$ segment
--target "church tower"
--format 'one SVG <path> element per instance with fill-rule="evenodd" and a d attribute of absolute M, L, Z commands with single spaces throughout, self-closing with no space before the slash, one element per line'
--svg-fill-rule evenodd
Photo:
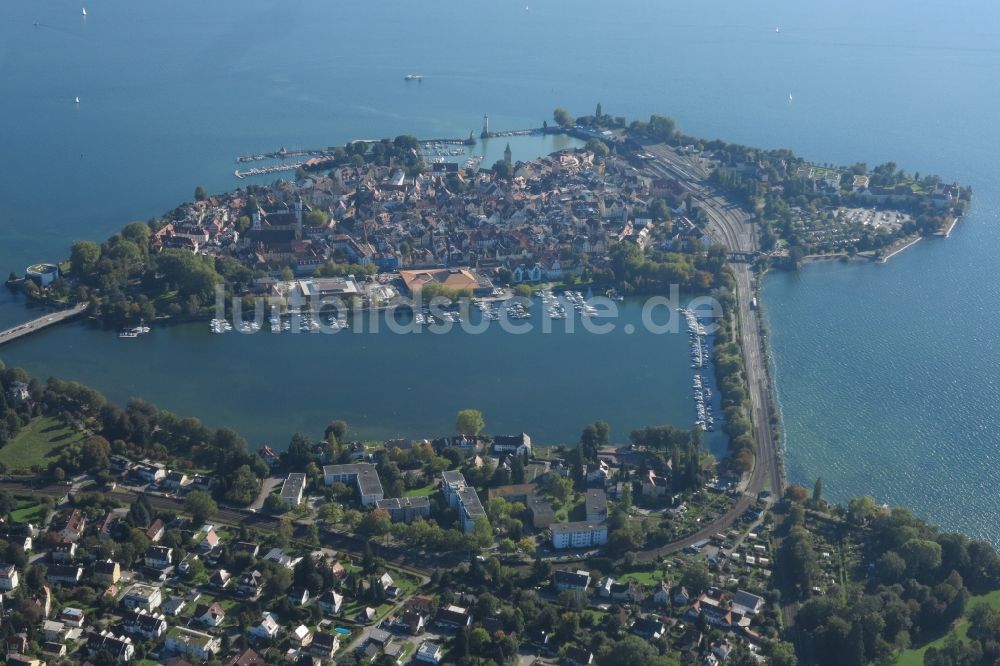
<path fill-rule="evenodd" d="M 507 143 L 504 153 L 504 160 L 508 165 L 512 165 L 512 152 L 509 143 Z"/>

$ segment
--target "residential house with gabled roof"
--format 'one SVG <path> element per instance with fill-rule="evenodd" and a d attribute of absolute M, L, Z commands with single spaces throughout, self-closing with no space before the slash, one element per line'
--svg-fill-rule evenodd
<path fill-rule="evenodd" d="M 472 615 L 467 609 L 453 605 L 446 605 L 439 610 L 435 620 L 436 624 L 444 628 L 458 629 L 470 626 L 472 622 Z"/>
<path fill-rule="evenodd" d="M 591 580 L 589 572 L 585 570 L 570 571 L 562 570 L 558 570 L 553 573 L 553 584 L 557 591 L 569 591 L 586 592 L 590 586 Z"/>
<path fill-rule="evenodd" d="M 344 597 L 334 590 L 327 590 L 320 595 L 318 602 L 324 613 L 331 615 L 339 613 L 343 603 Z"/>
<path fill-rule="evenodd" d="M 87 649 L 90 655 L 95 655 L 99 652 L 105 651 L 111 654 L 112 658 L 119 663 L 124 663 L 132 660 L 135 652 L 131 639 L 126 636 L 117 636 L 113 633 L 105 630 L 98 633 L 93 633 L 88 636 L 87 645 Z"/>
<path fill-rule="evenodd" d="M 129 635 L 140 636 L 147 641 L 160 638 L 168 631 L 168 625 L 164 615 L 139 610 L 137 611 L 126 611 L 122 613 L 121 629 Z"/>
<path fill-rule="evenodd" d="M 307 604 L 310 598 L 310 594 L 309 590 L 303 587 L 293 587 L 289 589 L 287 596 L 290 602 L 298 606 L 303 606 Z"/>
<path fill-rule="evenodd" d="M 32 605 L 37 608 L 42 618 L 47 618 L 51 612 L 52 594 L 49 585 L 42 585 L 38 591 L 30 595 L 29 599 Z"/>
<path fill-rule="evenodd" d="M 54 544 L 50 552 L 50 556 L 53 562 L 67 563 L 71 562 L 75 559 L 77 552 L 77 544 L 71 541 Z"/>
<path fill-rule="evenodd" d="M 161 519 L 156 518 L 147 529 L 145 534 L 148 539 L 154 543 L 158 543 L 165 533 L 165 524 Z"/>
<path fill-rule="evenodd" d="M 121 578 L 121 568 L 118 562 L 110 559 L 106 560 L 99 560 L 93 564 L 91 579 L 95 584 L 107 586 L 116 584 Z"/>
<path fill-rule="evenodd" d="M 201 528 L 200 532 L 203 536 L 199 542 L 197 548 L 201 553 L 206 553 L 217 547 L 221 541 L 213 526 L 207 525 Z"/>
<path fill-rule="evenodd" d="M 309 653 L 313 656 L 325 661 L 331 661 L 340 646 L 338 635 L 320 631 L 315 634 L 309 647 Z"/>
<path fill-rule="evenodd" d="M 661 621 L 650 618 L 639 618 L 632 624 L 631 632 L 636 635 L 647 640 L 655 640 L 660 638 L 665 633 L 666 629 L 665 625 Z"/>
<path fill-rule="evenodd" d="M 275 638 L 280 631 L 281 627 L 274 615 L 268 611 L 262 614 L 260 622 L 250 629 L 250 634 L 262 640 L 271 640 Z"/>
<path fill-rule="evenodd" d="M 0 590 L 7 592 L 17 589 L 18 582 L 17 568 L 12 564 L 0 564 Z"/>
<path fill-rule="evenodd" d="M 566 650 L 563 662 L 566 666 L 590 666 L 594 660 L 594 654 L 590 651 L 577 646 L 569 646 Z"/>
<path fill-rule="evenodd" d="M 246 553 L 251 557 L 256 558 L 259 553 L 260 548 L 259 545 L 253 543 L 241 541 L 238 541 L 230 545 L 231 550 L 236 553 Z"/>
<path fill-rule="evenodd" d="M 67 626 L 75 628 L 82 628 L 86 619 L 84 612 L 81 609 L 72 607 L 64 607 L 57 618 Z"/>
<path fill-rule="evenodd" d="M 75 585 L 79 583 L 83 575 L 83 571 L 82 567 L 75 565 L 51 565 L 46 572 L 46 580 L 51 583 L 66 585 Z"/>
<path fill-rule="evenodd" d="M 411 610 L 405 610 L 393 619 L 391 625 L 393 629 L 414 635 L 418 635 L 424 632 L 426 624 L 425 616 L 417 611 Z"/>
<path fill-rule="evenodd" d="M 266 662 L 258 653 L 251 648 L 247 648 L 234 656 L 227 662 L 227 666 L 264 666 Z"/>
<path fill-rule="evenodd" d="M 224 569 L 219 569 L 209 579 L 210 584 L 217 589 L 222 590 L 226 589 L 229 585 L 232 579 L 232 577 L 230 573 Z"/>
<path fill-rule="evenodd" d="M 207 627 L 218 627 L 224 622 L 226 615 L 225 611 L 219 603 L 213 603 L 209 605 L 203 604 L 199 604 L 196 608 L 193 614 L 193 619 L 200 624 Z"/>
<path fill-rule="evenodd" d="M 80 509 L 73 509 L 63 515 L 60 520 L 53 522 L 54 528 L 52 531 L 56 536 L 56 541 L 69 542 L 75 542 L 82 536 L 86 525 L 86 516 Z"/>
<path fill-rule="evenodd" d="M 255 570 L 251 571 L 247 571 L 241 574 L 237 583 L 236 591 L 237 595 L 243 597 L 256 598 L 260 593 L 263 586 L 263 576 L 260 571 Z"/>
<path fill-rule="evenodd" d="M 293 646 L 300 648 L 304 648 L 310 645 L 313 639 L 313 634 L 307 626 L 303 625 L 299 625 L 289 634 L 289 640 Z"/>
<path fill-rule="evenodd" d="M 173 552 L 172 548 L 161 546 L 151 546 L 145 551 L 144 558 L 144 565 L 152 569 L 163 570 L 173 565 Z"/>

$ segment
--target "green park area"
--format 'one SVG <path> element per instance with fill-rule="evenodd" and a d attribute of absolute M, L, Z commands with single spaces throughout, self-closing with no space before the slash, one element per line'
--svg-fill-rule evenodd
<path fill-rule="evenodd" d="M 987 594 L 970 597 L 966 605 L 966 610 L 962 617 L 956 621 L 949 632 L 932 641 L 915 648 L 906 650 L 899 654 L 896 662 L 897 666 L 923 666 L 925 652 L 930 648 L 942 648 L 952 634 L 956 635 L 964 644 L 968 642 L 969 615 L 973 608 L 985 602 L 995 609 L 1000 609 L 1000 590 L 995 590 Z"/>
<path fill-rule="evenodd" d="M 33 465 L 46 466 L 58 457 L 58 450 L 65 445 L 80 441 L 84 436 L 65 425 L 57 418 L 44 416 L 33 419 L 12 439 L 0 449 L 0 462 L 9 470 L 29 470 Z"/>

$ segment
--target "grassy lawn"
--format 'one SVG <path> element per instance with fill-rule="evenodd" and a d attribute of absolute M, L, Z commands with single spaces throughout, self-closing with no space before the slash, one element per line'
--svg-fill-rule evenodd
<path fill-rule="evenodd" d="M 40 504 L 28 503 L 11 512 L 11 520 L 16 523 L 27 523 L 38 524 L 42 522 L 46 511 L 44 506 Z"/>
<path fill-rule="evenodd" d="M 644 571 L 628 573 L 618 578 L 619 582 L 632 582 L 642 586 L 651 587 L 656 585 L 662 580 L 663 572 L 658 570 Z"/>
<path fill-rule="evenodd" d="M 920 647 L 904 651 L 897 657 L 896 666 L 922 666 L 924 662 L 924 653 L 931 647 L 939 648 L 943 646 L 949 634 L 955 632 L 965 643 L 968 639 L 966 634 L 968 627 L 968 613 L 977 605 L 987 601 L 993 608 L 1000 608 L 1000 590 L 996 590 L 987 594 L 971 597 L 966 607 L 966 614 L 955 622 L 950 632 Z"/>
<path fill-rule="evenodd" d="M 436 481 L 425 486 L 408 490 L 404 492 L 404 497 L 421 497 L 428 496 L 434 493 L 436 489 Z"/>
<path fill-rule="evenodd" d="M 57 452 L 62 446 L 82 440 L 83 436 L 53 417 L 40 417 L 33 420 L 0 450 L 0 460 L 9 470 L 29 469 L 34 465 L 45 466 L 57 457 Z"/>

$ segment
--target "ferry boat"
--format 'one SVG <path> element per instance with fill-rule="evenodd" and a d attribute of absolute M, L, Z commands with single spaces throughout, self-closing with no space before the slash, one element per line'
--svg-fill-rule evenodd
<path fill-rule="evenodd" d="M 414 74 L 407 74 L 404 78 L 404 80 L 409 81 L 421 81 L 423 77 L 422 75 Z"/>
<path fill-rule="evenodd" d="M 136 338 L 151 332 L 151 328 L 142 323 L 138 326 L 124 328 L 119 334 L 119 338 Z"/>

